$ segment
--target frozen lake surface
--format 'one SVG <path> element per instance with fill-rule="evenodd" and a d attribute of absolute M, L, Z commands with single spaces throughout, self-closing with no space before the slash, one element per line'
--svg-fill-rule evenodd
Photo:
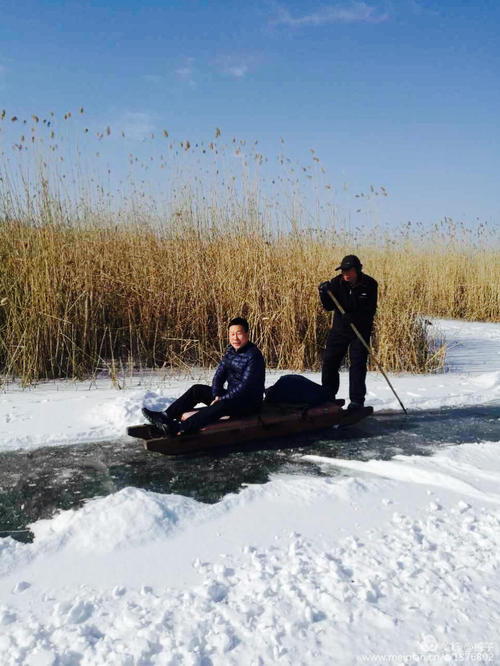
<path fill-rule="evenodd" d="M 445 366 L 447 371 L 473 373 L 483 373 L 487 370 L 494 371 L 500 370 L 500 342 L 498 330 L 499 324 L 466 322 L 451 320 L 435 320 L 435 324 L 439 329 L 444 331 L 447 347 L 446 362 Z"/>
<path fill-rule="evenodd" d="M 320 474 L 317 466 L 298 462 L 298 456 L 308 454 L 359 460 L 378 459 L 388 460 L 395 455 L 429 455 L 441 445 L 500 440 L 500 423 L 498 404 L 410 412 L 409 418 L 397 413 L 379 415 L 354 426 L 294 438 L 292 442 L 282 439 L 186 457 L 146 453 L 139 441 L 123 438 L 116 441 L 53 447 L 43 447 L 33 450 L 0 453 L 0 486 L 2 494 L 0 509 L 0 524 L 4 530 L 21 530 L 36 520 L 49 517 L 57 510 L 78 507 L 87 499 L 110 494 L 128 486 L 164 493 L 180 494 L 204 502 L 218 502 L 226 493 L 237 492 L 247 484 L 266 483 L 274 473 L 303 474 Z M 21 532 L 11 535 L 22 540 L 32 537 Z M 337 474 L 338 470 L 332 469 L 327 474 Z"/>

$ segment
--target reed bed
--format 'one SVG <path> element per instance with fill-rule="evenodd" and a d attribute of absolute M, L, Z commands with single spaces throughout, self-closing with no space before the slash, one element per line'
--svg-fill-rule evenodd
<path fill-rule="evenodd" d="M 202 193 L 197 175 L 183 185 L 178 173 L 170 207 L 163 209 L 132 191 L 126 202 L 113 203 L 99 184 L 97 188 L 75 167 L 79 189 L 69 189 L 59 170 L 50 171 L 46 161 L 28 177 L 18 178 L 6 162 L 0 165 L 0 374 L 4 379 L 19 378 L 26 384 L 55 377 L 84 378 L 105 371 L 119 384 L 119 376 L 134 369 L 216 364 L 225 346 L 227 320 L 239 314 L 249 318 L 253 338 L 262 349 L 269 367 L 297 369 L 318 368 L 331 317 L 319 304 L 317 284 L 332 277 L 343 254 L 358 253 L 367 272 L 379 281 L 379 305 L 372 345 L 380 363 L 391 371 L 430 372 L 442 367 L 443 349 L 427 315 L 500 322 L 500 262 L 498 250 L 479 234 L 472 237 L 448 219 L 424 236 L 408 228 L 387 234 L 375 229 L 339 230 L 338 221 L 321 224 L 302 219 L 296 195 L 285 211 L 277 198 L 272 213 L 262 203 L 252 178 L 220 180 L 218 161 L 216 187 Z M 276 224 L 277 212 L 288 221 L 283 225 Z M 192 144 L 182 143 L 184 154 Z"/>
<path fill-rule="evenodd" d="M 295 369 L 318 368 L 331 316 L 320 308 L 316 284 L 332 275 L 339 258 L 353 247 L 338 246 L 323 232 L 292 232 L 274 237 L 248 229 L 217 229 L 205 233 L 176 221 L 176 232 L 171 227 L 162 233 L 155 228 L 52 224 L 38 226 L 8 221 L 0 225 L 0 293 L 3 299 L 0 314 L 0 360 L 4 375 L 21 377 L 25 383 L 52 377 L 86 377 L 105 368 L 114 378 L 125 368 L 215 364 L 225 345 L 227 319 L 241 314 L 249 318 L 255 340 L 263 350 L 269 366 Z M 367 272 L 379 280 L 380 300 L 373 343 L 378 359 L 389 370 L 419 372 L 436 370 L 442 359 L 424 315 L 498 321 L 500 317 L 500 276 L 498 252 L 449 252 L 447 248 L 373 247 L 368 244 L 355 247 Z"/>

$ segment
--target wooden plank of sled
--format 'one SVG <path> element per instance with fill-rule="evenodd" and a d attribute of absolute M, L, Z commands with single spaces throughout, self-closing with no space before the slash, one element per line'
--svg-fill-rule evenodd
<path fill-rule="evenodd" d="M 328 404 L 303 410 L 298 409 L 276 414 L 266 412 L 262 415 L 251 416 L 238 419 L 235 418 L 231 419 L 224 417 L 215 423 L 209 425 L 200 432 L 223 432 L 227 430 L 233 430 L 240 431 L 243 426 L 245 429 L 256 425 L 265 428 L 269 425 L 277 423 L 285 423 L 304 420 L 304 418 L 308 420 L 324 415 L 337 414 L 341 411 L 341 407 L 328 403 Z M 157 439 L 161 436 L 164 438 L 159 429 L 150 424 L 143 424 L 127 427 L 127 434 L 133 437 L 143 439 Z M 197 438 L 200 433 L 194 434 Z"/>
<path fill-rule="evenodd" d="M 257 416 L 229 420 L 225 422 L 220 421 L 190 435 L 166 437 L 153 426 L 133 426 L 128 429 L 128 435 L 144 439 L 144 446 L 147 450 L 168 454 L 181 454 L 206 449 L 238 444 L 245 442 L 284 436 L 328 428 L 334 425 L 348 425 L 353 424 L 372 414 L 374 408 L 368 407 L 351 411 L 343 410 L 338 405 L 325 405 L 308 409 L 305 413 L 298 411 L 285 414 L 267 416 L 263 419 Z"/>

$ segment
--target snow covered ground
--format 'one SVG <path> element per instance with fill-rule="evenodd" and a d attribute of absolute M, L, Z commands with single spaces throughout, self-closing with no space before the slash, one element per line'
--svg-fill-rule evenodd
<path fill-rule="evenodd" d="M 268 484 L 248 486 L 210 506 L 179 495 L 164 495 L 129 487 L 33 524 L 34 542 L 26 545 L 9 538 L 0 539 L 0 663 L 8 665 L 194 664 L 198 665 L 245 664 L 476 663 L 500 664 L 500 642 L 497 637 L 500 599 L 500 325 L 438 321 L 450 347 L 447 373 L 431 376 L 396 375 L 390 378 L 408 410 L 487 404 L 499 434 L 494 440 L 441 447 L 430 456 L 396 456 L 389 460 L 354 460 L 301 454 L 296 460 L 337 474 L 319 476 L 275 474 Z M 24 391 L 12 386 L 0 396 L 0 451 L 122 438 L 126 426 L 140 421 L 141 402 L 158 407 L 169 404 L 193 379 L 150 376 L 130 379 L 120 392 L 103 380 L 93 385 L 55 382 Z M 368 377 L 369 401 L 378 410 L 399 408 L 381 376 L 373 373 Z M 346 376 L 342 378 L 341 392 L 346 393 Z"/>

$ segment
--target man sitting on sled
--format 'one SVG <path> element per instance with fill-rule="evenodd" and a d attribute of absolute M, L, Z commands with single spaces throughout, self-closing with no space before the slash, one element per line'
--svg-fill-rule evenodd
<path fill-rule="evenodd" d="M 196 384 L 170 405 L 164 413 L 143 408 L 142 412 L 146 419 L 167 435 L 172 435 L 193 433 L 224 416 L 234 416 L 239 417 L 256 413 L 261 409 L 265 382 L 265 363 L 261 352 L 249 339 L 249 326 L 247 320 L 238 316 L 228 323 L 228 338 L 229 344 L 213 378 L 212 385 Z M 206 405 L 184 420 L 180 420 L 183 414 L 192 410 L 199 403 Z M 223 387 L 227 381 L 227 388 Z"/>

